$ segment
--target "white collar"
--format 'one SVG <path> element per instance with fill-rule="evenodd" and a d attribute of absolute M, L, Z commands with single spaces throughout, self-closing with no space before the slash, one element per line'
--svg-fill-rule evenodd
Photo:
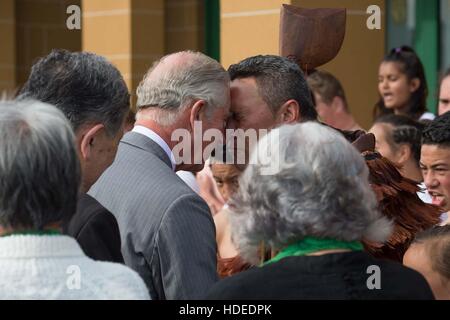
<path fill-rule="evenodd" d="M 82 250 L 75 239 L 71 237 L 63 235 L 16 235 L 12 235 L 3 237 L 0 238 L 0 259 L 9 258 L 38 258 L 61 257 L 80 257 L 85 256 Z"/>
<path fill-rule="evenodd" d="M 165 152 L 168 156 L 171 162 L 172 168 L 175 172 L 176 163 L 175 158 L 169 146 L 157 133 L 150 129 L 146 127 L 139 125 L 135 125 L 132 131 L 143 135 L 147 137 L 159 145 Z"/>

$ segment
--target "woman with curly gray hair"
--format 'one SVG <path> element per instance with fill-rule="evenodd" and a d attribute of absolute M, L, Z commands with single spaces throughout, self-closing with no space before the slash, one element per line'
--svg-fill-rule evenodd
<path fill-rule="evenodd" d="M 356 149 L 335 131 L 317 123 L 307 123 L 284 126 L 274 130 L 260 141 L 250 160 L 250 164 L 241 178 L 239 191 L 231 203 L 230 219 L 232 227 L 233 239 L 242 257 L 252 264 L 258 264 L 258 250 L 262 241 L 278 252 L 276 256 L 262 265 L 228 278 L 214 285 L 207 298 L 214 299 L 396 299 L 433 299 L 432 294 L 428 285 L 420 274 L 399 264 L 375 259 L 363 251 L 361 241 L 383 242 L 391 233 L 391 223 L 377 211 L 377 202 L 368 181 L 368 170 L 363 159 Z"/>

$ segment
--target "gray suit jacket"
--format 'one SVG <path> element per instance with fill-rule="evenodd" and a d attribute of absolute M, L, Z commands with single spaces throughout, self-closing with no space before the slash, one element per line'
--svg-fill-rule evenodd
<path fill-rule="evenodd" d="M 172 170 L 170 159 L 161 147 L 146 136 L 130 131 L 121 140 L 115 160 L 88 193 L 116 216 L 121 234 L 123 256 L 126 264 L 140 274 L 147 285 L 152 299 L 195 299 L 201 297 L 218 279 L 216 268 L 216 251 L 215 226 L 207 204 L 180 179 Z"/>

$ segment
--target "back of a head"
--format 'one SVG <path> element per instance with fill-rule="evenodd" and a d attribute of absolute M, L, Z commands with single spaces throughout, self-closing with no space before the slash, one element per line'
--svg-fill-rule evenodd
<path fill-rule="evenodd" d="M 80 170 L 77 156 L 74 145 L 74 137 L 71 127 L 64 115 L 53 106 L 39 102 L 23 100 L 24 101 L 5 101 L 0 103 L 0 224 L 3 228 L 40 230 L 48 224 L 61 222 L 75 213 L 80 180 Z"/>
<path fill-rule="evenodd" d="M 436 272 L 440 274 L 447 282 L 450 282 L 450 225 L 445 225 L 443 226 L 436 226 L 422 232 L 418 234 L 414 240 L 411 245 L 417 244 L 421 244 L 425 246 L 428 256 L 430 260 L 432 269 Z"/>
<path fill-rule="evenodd" d="M 387 220 L 383 218 L 377 210 L 377 203 L 368 181 L 368 171 L 363 159 L 357 150 L 340 134 L 334 130 L 314 122 L 308 122 L 295 125 L 287 125 L 273 130 L 259 141 L 257 148 L 252 154 L 250 164 L 241 178 L 239 191 L 234 200 L 230 205 L 233 211 L 232 218 L 234 237 L 240 250 L 251 260 L 251 254 L 260 241 L 264 240 L 274 248 L 281 248 L 304 237 L 330 238 L 345 241 L 355 241 L 364 238 L 382 242 L 390 233 L 390 226 Z M 274 174 L 262 174 L 262 169 L 269 164 L 279 168 Z"/>
<path fill-rule="evenodd" d="M 293 61 L 287 58 L 273 55 L 259 55 L 251 57 L 245 59 L 236 64 L 231 65 L 228 70 L 231 80 L 254 77 L 258 87 L 258 91 L 263 100 L 271 109 L 274 114 L 287 101 L 291 99 L 296 100 L 300 106 L 300 111 L 301 121 L 317 120 L 317 113 L 313 105 L 311 93 L 307 84 L 303 73 L 299 66 Z"/>
<path fill-rule="evenodd" d="M 442 147 L 450 148 L 450 112 L 448 112 L 434 119 L 424 130 L 422 136 L 422 145 L 436 145 Z"/>
<path fill-rule="evenodd" d="M 307 77 L 307 82 L 310 88 L 313 92 L 318 94 L 326 104 L 331 104 L 332 100 L 336 97 L 340 97 L 343 101 L 346 109 L 348 111 L 347 101 L 344 90 L 341 84 L 337 78 L 329 72 L 320 70 L 316 70 Z"/>
<path fill-rule="evenodd" d="M 197 100 L 205 100 L 210 115 L 214 108 L 223 107 L 229 103 L 229 91 L 225 90 L 229 87 L 229 76 L 223 67 L 215 60 L 199 52 L 186 51 L 166 55 L 153 65 L 146 74 L 137 89 L 137 108 L 138 110 L 137 118 L 141 117 L 138 111 L 152 108 L 155 111 L 162 111 L 162 113 L 154 113 L 152 116 L 156 122 L 162 125 L 171 125 L 176 120 L 178 116 L 184 109 Z"/>
<path fill-rule="evenodd" d="M 422 123 L 414 120 L 404 115 L 388 114 L 389 115 L 384 115 L 376 119 L 374 123 L 383 123 L 391 125 L 393 128 L 392 132 L 387 132 L 387 139 L 391 146 L 392 147 L 396 147 L 391 144 L 408 144 L 410 147 L 415 160 L 418 166 L 420 161 L 421 139 L 422 133 L 424 129 L 425 125 Z"/>
<path fill-rule="evenodd" d="M 123 120 L 129 109 L 129 95 L 127 87 L 119 71 L 104 58 L 95 54 L 86 52 L 70 52 L 66 50 L 55 49 L 48 55 L 40 59 L 33 65 L 29 78 L 19 92 L 19 98 L 34 99 L 54 105 L 63 112 L 70 121 L 76 133 L 83 124 L 101 123 L 105 125 L 107 132 L 114 137 L 122 126 Z"/>

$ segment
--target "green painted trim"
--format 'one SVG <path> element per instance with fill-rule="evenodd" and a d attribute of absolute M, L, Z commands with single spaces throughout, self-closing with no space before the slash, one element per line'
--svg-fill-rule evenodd
<path fill-rule="evenodd" d="M 440 20 L 439 7 L 439 1 L 420 0 L 416 0 L 416 27 L 414 43 L 414 47 L 424 66 L 429 92 L 427 102 L 428 111 L 435 113 L 437 108 L 437 101 L 436 96 L 438 83 L 439 61 L 439 42 L 440 38 L 439 29 Z"/>
<path fill-rule="evenodd" d="M 206 54 L 220 62 L 220 0 L 204 0 L 205 14 L 205 54 Z"/>

